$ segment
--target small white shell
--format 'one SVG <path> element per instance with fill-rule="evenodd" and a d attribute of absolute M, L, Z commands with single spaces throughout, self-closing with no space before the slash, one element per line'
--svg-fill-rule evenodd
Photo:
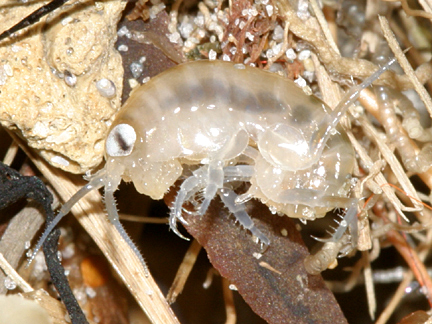
<path fill-rule="evenodd" d="M 110 80 L 103 78 L 96 82 L 96 87 L 100 94 L 104 97 L 108 98 L 112 98 L 115 96 L 116 92 L 116 88 L 113 82 Z"/>

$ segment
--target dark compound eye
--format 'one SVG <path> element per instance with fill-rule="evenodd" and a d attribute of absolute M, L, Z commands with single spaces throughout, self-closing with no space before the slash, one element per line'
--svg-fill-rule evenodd
<path fill-rule="evenodd" d="M 106 151 L 109 156 L 128 156 L 132 152 L 136 139 L 136 135 L 135 131 L 133 127 L 127 124 L 119 124 L 112 129 L 108 136 L 106 143 Z"/>

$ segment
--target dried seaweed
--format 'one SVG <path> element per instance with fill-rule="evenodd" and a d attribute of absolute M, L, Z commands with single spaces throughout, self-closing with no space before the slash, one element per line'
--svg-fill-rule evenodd
<path fill-rule="evenodd" d="M 325 285 L 321 275 L 311 275 L 306 272 L 303 262 L 305 258 L 309 253 L 294 222 L 288 218 L 271 214 L 267 207 L 256 201 L 249 206 L 250 214 L 254 216 L 254 223 L 270 238 L 271 244 L 261 255 L 260 246 L 254 240 L 250 234 L 239 226 L 235 226 L 233 218 L 220 201 L 216 200 L 211 204 L 207 213 L 201 217 L 183 212 L 183 216 L 188 224 L 184 226 L 206 250 L 209 258 L 214 267 L 233 284 L 252 309 L 269 323 L 347 323 L 333 295 Z M 173 191 L 165 199 L 169 206 L 173 200 Z"/>
<path fill-rule="evenodd" d="M 54 218 L 53 211 L 51 205 L 53 201 L 53 197 L 41 180 L 36 177 L 27 177 L 20 174 L 6 165 L 0 162 L 0 175 L 1 179 L 0 188 L 0 210 L 23 198 L 27 198 L 32 199 L 39 203 L 43 208 L 47 216 L 46 224 L 49 224 Z M 88 323 L 84 314 L 71 290 L 63 268 L 58 258 L 58 243 L 60 235 L 60 230 L 55 229 L 48 237 L 43 246 L 43 250 L 45 255 L 45 259 L 53 282 L 63 301 L 68 311 L 73 324 L 83 324 Z"/>

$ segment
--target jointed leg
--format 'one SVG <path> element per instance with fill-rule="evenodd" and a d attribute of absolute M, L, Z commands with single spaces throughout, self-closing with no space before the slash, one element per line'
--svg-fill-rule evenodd
<path fill-rule="evenodd" d="M 219 161 L 215 161 L 207 165 L 201 167 L 193 172 L 193 175 L 186 179 L 181 185 L 173 206 L 171 210 L 169 223 L 172 230 L 179 236 L 186 239 L 178 230 L 176 224 L 177 219 L 184 221 L 182 218 L 183 205 L 191 199 L 200 189 L 204 188 L 204 199 L 198 211 L 198 215 L 204 215 L 217 192 L 223 186 L 224 176 L 223 162 Z"/>
<path fill-rule="evenodd" d="M 169 223 L 172 230 L 179 236 L 186 239 L 178 230 L 176 224 L 178 218 L 184 222 L 181 215 L 184 203 L 189 202 L 198 191 L 204 188 L 204 199 L 198 211 L 198 215 L 204 215 L 217 192 L 221 196 L 222 200 L 243 226 L 248 229 L 265 244 L 269 243 L 268 238 L 264 235 L 254 226 L 252 221 L 244 209 L 244 205 L 235 203 L 233 199 L 237 199 L 237 195 L 230 189 L 223 188 L 224 183 L 235 181 L 248 181 L 252 177 L 254 170 L 254 166 L 244 165 L 223 167 L 222 161 L 215 161 L 194 171 L 192 175 L 183 182 L 171 210 Z"/>
<path fill-rule="evenodd" d="M 350 225 L 350 233 L 352 237 L 352 243 L 354 247 L 357 243 L 358 237 L 358 233 L 357 210 L 357 200 L 352 198 L 353 205 L 346 210 L 345 214 L 340 222 L 337 222 L 339 226 L 335 229 L 334 233 L 330 233 L 331 237 L 326 239 L 316 238 L 318 241 L 325 242 L 336 242 L 340 240 L 347 229 Z"/>
<path fill-rule="evenodd" d="M 252 176 L 253 176 L 254 172 L 254 166 L 248 165 L 238 165 L 236 166 L 231 166 L 225 167 L 223 168 L 224 176 L 224 182 L 239 181 L 249 181 Z"/>
<path fill-rule="evenodd" d="M 204 200 L 199 210 L 199 215 L 204 215 L 208 208 L 211 202 L 215 196 L 218 190 L 223 187 L 224 176 L 223 163 L 222 161 L 213 161 L 208 166 L 207 178 L 205 181 L 206 185 L 204 191 Z"/>
<path fill-rule="evenodd" d="M 182 216 L 183 205 L 187 200 L 185 199 L 190 198 L 190 194 L 196 192 L 200 189 L 200 179 L 194 174 L 185 180 L 181 185 L 174 203 L 173 207 L 171 207 L 171 211 L 169 219 L 170 228 L 180 237 L 186 240 L 189 240 L 179 232 L 177 228 L 177 219 L 183 219 Z M 198 172 L 201 168 L 197 170 Z"/>
<path fill-rule="evenodd" d="M 241 204 L 237 205 L 235 202 L 237 195 L 233 190 L 224 188 L 219 191 L 219 195 L 224 204 L 235 217 L 239 222 L 242 226 L 248 230 L 264 244 L 266 245 L 270 245 L 270 240 L 254 225 L 253 221 L 250 217 L 245 210 L 245 205 Z"/>
<path fill-rule="evenodd" d="M 316 190 L 306 189 L 289 189 L 291 190 L 286 190 L 279 194 L 276 201 L 282 203 L 287 203 L 297 205 L 301 204 L 312 207 L 321 207 L 338 208 L 336 207 L 346 208 L 347 210 L 342 220 L 338 223 L 338 227 L 329 239 L 319 239 L 320 241 L 329 242 L 335 242 L 341 239 L 341 238 L 349 226 L 353 244 L 356 244 L 358 236 L 357 214 L 358 200 L 354 198 L 349 198 L 333 196 L 326 196 Z"/>

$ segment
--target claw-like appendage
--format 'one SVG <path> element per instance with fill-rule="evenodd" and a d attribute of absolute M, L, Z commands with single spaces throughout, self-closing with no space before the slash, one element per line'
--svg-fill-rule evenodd
<path fill-rule="evenodd" d="M 358 236 L 357 213 L 357 205 L 354 199 L 352 206 L 347 210 L 345 215 L 343 216 L 341 221 L 334 221 L 339 225 L 337 228 L 330 226 L 333 232 L 326 231 L 331 236 L 325 239 L 312 236 L 317 241 L 326 243 L 331 242 L 338 242 L 349 227 L 350 227 L 351 240 L 354 247 L 356 245 Z"/>
<path fill-rule="evenodd" d="M 219 195 L 224 204 L 235 217 L 238 222 L 246 229 L 250 231 L 261 243 L 267 246 L 270 246 L 270 241 L 267 236 L 263 233 L 257 228 L 248 214 L 245 209 L 245 204 L 237 204 L 235 203 L 237 195 L 232 189 L 224 188 L 219 191 Z"/>
<path fill-rule="evenodd" d="M 187 223 L 181 215 L 182 213 L 180 208 L 180 212 L 176 211 L 174 207 L 172 207 L 169 219 L 169 224 L 171 229 L 176 235 L 185 240 L 189 241 L 190 239 L 186 237 L 181 234 L 177 227 L 177 219 L 187 224 Z"/>

